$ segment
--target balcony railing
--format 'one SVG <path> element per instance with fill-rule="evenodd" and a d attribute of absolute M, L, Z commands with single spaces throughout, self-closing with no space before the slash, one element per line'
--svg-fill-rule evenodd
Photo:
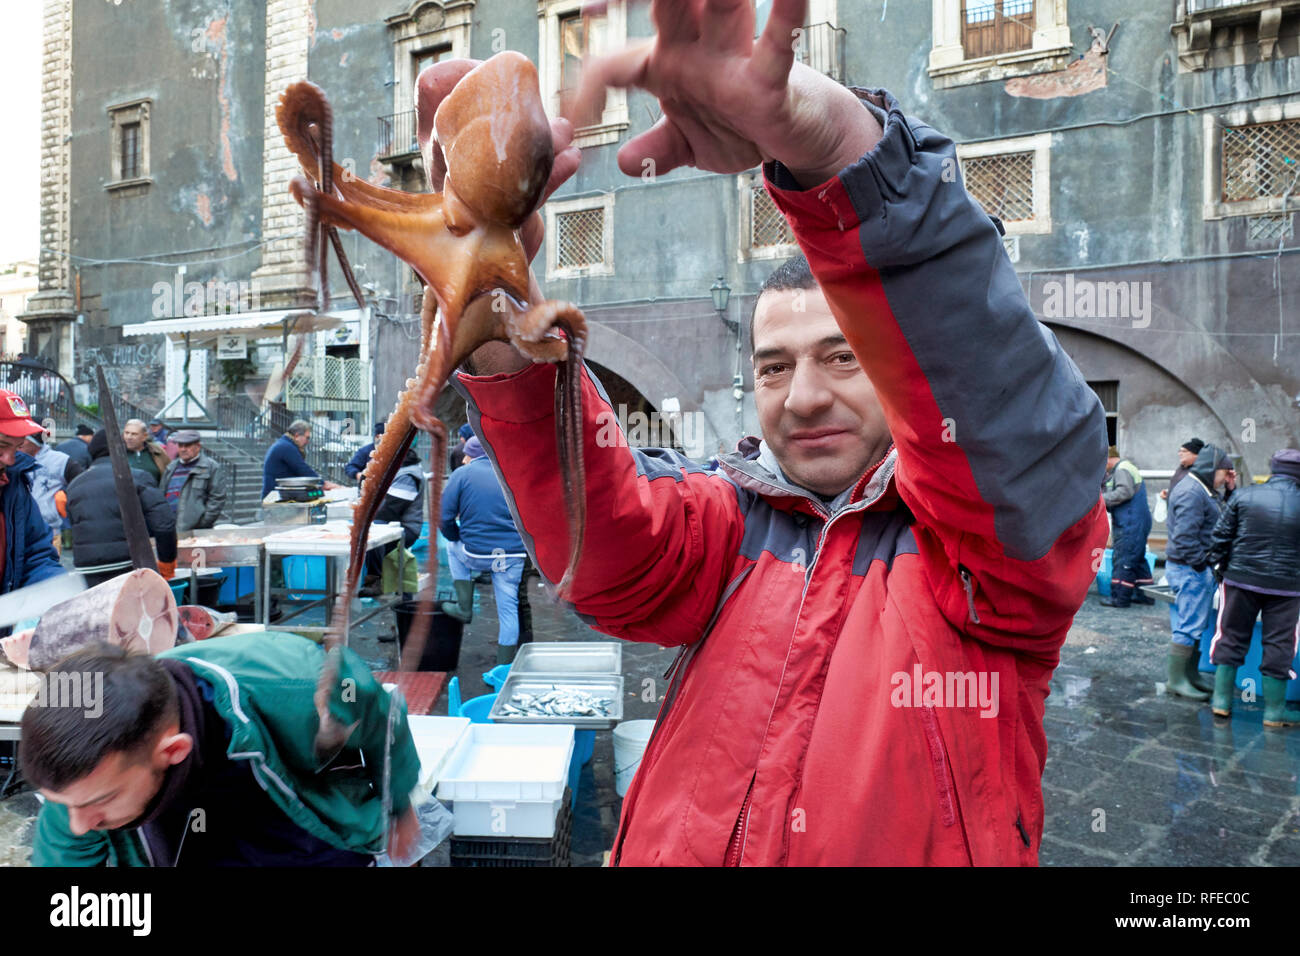
<path fill-rule="evenodd" d="M 386 159 L 418 153 L 416 113 L 414 109 L 378 118 L 378 153 L 381 159 Z"/>
<path fill-rule="evenodd" d="M 846 83 L 845 64 L 845 43 L 846 31 L 827 22 L 805 26 L 796 48 L 796 56 L 803 63 L 842 84 Z"/>

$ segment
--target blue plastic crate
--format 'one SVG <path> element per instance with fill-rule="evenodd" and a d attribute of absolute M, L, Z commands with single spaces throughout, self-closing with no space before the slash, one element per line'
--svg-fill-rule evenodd
<path fill-rule="evenodd" d="M 1113 549 L 1108 548 L 1103 552 L 1101 567 L 1097 575 L 1096 581 L 1098 592 L 1105 597 L 1110 597 L 1111 592 L 1110 587 L 1113 568 Z M 1148 565 L 1154 572 L 1157 556 L 1155 552 L 1148 550 L 1144 553 Z"/>
<path fill-rule="evenodd" d="M 1262 621 L 1256 620 L 1252 634 L 1251 644 L 1243 663 L 1238 669 L 1236 677 L 1238 689 L 1244 689 L 1249 680 L 1256 696 L 1262 696 L 1261 674 L 1259 669 L 1262 658 Z M 1201 637 L 1198 669 L 1205 673 L 1214 673 L 1217 669 L 1210 659 L 1211 645 L 1217 626 L 1216 614 L 1212 614 L 1211 619 Z M 1300 701 L 1300 677 L 1289 681 L 1287 687 L 1287 700 Z M 1300 652 L 1292 662 L 1292 670 L 1300 675 Z M 1170 605 L 1171 628 L 1174 623 L 1174 607 Z"/>
<path fill-rule="evenodd" d="M 322 556 L 289 555 L 283 558 L 282 568 L 285 588 L 303 588 L 303 593 L 288 593 L 287 598 L 293 601 L 314 599 L 322 597 L 327 588 L 327 559 Z"/>

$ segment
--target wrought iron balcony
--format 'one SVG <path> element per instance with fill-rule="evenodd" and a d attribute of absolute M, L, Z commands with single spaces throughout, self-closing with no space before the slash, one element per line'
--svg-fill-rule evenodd
<path fill-rule="evenodd" d="M 802 34 L 796 47 L 796 57 L 805 64 L 842 84 L 846 83 L 845 64 L 845 43 L 846 31 L 826 22 L 806 26 L 802 28 Z"/>
<path fill-rule="evenodd" d="M 413 109 L 378 118 L 378 153 L 381 160 L 390 161 L 406 158 L 418 153 L 416 111 Z"/>

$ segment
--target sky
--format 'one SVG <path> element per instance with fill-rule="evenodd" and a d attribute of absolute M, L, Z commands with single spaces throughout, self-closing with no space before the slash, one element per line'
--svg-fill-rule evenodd
<path fill-rule="evenodd" d="M 19 259 L 36 259 L 39 251 L 40 119 L 41 19 L 42 4 L 36 0 L 6 2 L 4 29 L 0 31 L 0 128 L 4 132 L 5 146 L 0 151 L 0 183 L 7 184 L 0 202 L 0 265 Z"/>

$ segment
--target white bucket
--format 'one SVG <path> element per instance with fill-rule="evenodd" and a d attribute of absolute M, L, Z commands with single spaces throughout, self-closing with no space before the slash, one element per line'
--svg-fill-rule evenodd
<path fill-rule="evenodd" d="M 631 720 L 620 723 L 612 732 L 613 742 L 616 792 L 621 797 L 625 796 L 628 788 L 638 768 L 655 724 L 655 720 Z"/>

